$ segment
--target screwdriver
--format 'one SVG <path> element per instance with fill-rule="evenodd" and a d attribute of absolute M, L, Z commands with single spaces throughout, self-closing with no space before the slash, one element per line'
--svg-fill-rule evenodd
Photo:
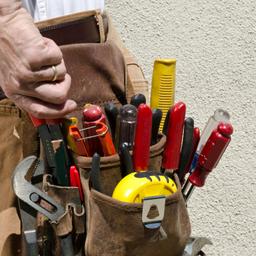
<path fill-rule="evenodd" d="M 92 158 L 92 166 L 90 174 L 90 178 L 91 184 L 93 189 L 99 192 L 101 192 L 100 174 L 100 155 L 98 153 L 94 153 L 93 157 Z"/>
<path fill-rule="evenodd" d="M 195 187 L 203 187 L 205 183 L 206 179 L 209 174 L 217 165 L 222 156 L 225 151 L 231 140 L 231 136 L 233 132 L 233 126 L 229 123 L 220 123 L 217 128 L 218 129 L 213 130 L 208 140 L 204 146 L 199 156 L 197 165 L 195 169 L 189 177 L 182 190 L 185 199 L 187 202 Z"/>
<path fill-rule="evenodd" d="M 217 109 L 214 113 L 214 115 L 210 117 L 201 135 L 201 137 L 198 144 L 195 155 L 194 156 L 191 167 L 190 172 L 192 172 L 195 167 L 199 156 L 201 151 L 211 134 L 213 130 L 217 128 L 219 123 L 221 122 L 225 123 L 229 123 L 230 117 L 229 113 L 226 111 L 222 109 Z"/>
<path fill-rule="evenodd" d="M 121 163 L 121 167 L 122 177 L 124 177 L 128 174 L 132 172 L 133 172 L 133 167 L 132 160 L 128 147 L 127 143 L 122 143 L 119 154 Z"/>
<path fill-rule="evenodd" d="M 192 118 L 188 117 L 185 121 L 184 123 L 184 127 L 183 138 L 182 147 L 180 155 L 180 159 L 179 166 L 176 172 L 181 183 L 182 184 L 184 180 L 185 174 L 186 176 L 185 169 L 185 168 L 189 160 L 189 157 L 191 153 L 193 145 L 193 141 L 194 125 L 194 121 Z"/>
<path fill-rule="evenodd" d="M 96 152 L 101 155 L 103 155 L 103 153 L 99 139 L 96 135 L 96 129 L 87 129 L 86 128 L 92 127 L 97 125 L 97 123 L 102 122 L 106 124 L 106 118 L 102 111 L 102 110 L 99 106 L 91 104 L 87 104 L 84 106 L 83 115 L 83 126 L 86 130 L 84 130 L 84 134 L 85 138 L 90 137 L 92 138 L 85 140 L 85 143 L 89 156 L 94 156 L 92 155 Z"/>
<path fill-rule="evenodd" d="M 101 145 L 102 153 L 103 151 L 103 156 L 110 156 L 116 154 L 116 152 L 112 138 L 110 133 L 108 130 L 108 126 L 102 122 L 98 122 L 96 126 L 96 133 L 98 136 Z"/>
<path fill-rule="evenodd" d="M 157 143 L 158 139 L 159 128 L 162 117 L 162 113 L 161 109 L 153 109 L 152 112 L 152 124 L 151 141 L 151 145 L 153 145 Z"/>
<path fill-rule="evenodd" d="M 117 116 L 119 112 L 119 111 L 115 105 L 114 103 L 110 102 L 108 103 L 106 103 L 104 107 L 105 113 L 110 127 L 111 131 L 112 138 L 115 138 L 115 134 L 116 124 Z"/>
<path fill-rule="evenodd" d="M 82 187 L 79 173 L 75 165 L 71 165 L 73 166 L 70 166 L 70 186 L 73 187 L 77 187 L 78 189 L 81 202 L 83 202 L 84 198 L 83 195 L 83 191 Z"/>
<path fill-rule="evenodd" d="M 166 114 L 163 126 L 162 133 L 167 136 L 168 125 L 169 119 L 171 108 L 167 111 L 167 114 Z"/>
<path fill-rule="evenodd" d="M 167 138 L 163 154 L 162 167 L 162 172 L 167 171 L 171 173 L 175 170 L 177 170 L 179 166 L 180 156 L 180 151 L 182 139 L 183 130 L 185 114 L 186 110 L 186 105 L 182 102 L 178 102 L 171 108 L 168 123 Z"/>
<path fill-rule="evenodd" d="M 133 164 L 134 170 L 138 172 L 147 170 L 149 162 L 150 148 L 151 137 L 152 119 L 152 112 L 150 107 L 145 104 L 140 104 L 138 107 L 137 121 L 135 135 L 135 141 L 133 149 Z"/>
<path fill-rule="evenodd" d="M 133 96 L 132 97 L 130 101 L 130 104 L 136 107 L 137 109 L 139 105 L 143 103 L 144 104 L 146 104 L 146 97 L 142 94 L 138 93 L 140 94 L 136 94 Z"/>
<path fill-rule="evenodd" d="M 194 155 L 196 151 L 197 146 L 200 139 L 200 129 L 197 127 L 195 127 L 193 133 L 192 148 L 187 165 L 185 167 L 184 172 L 184 176 L 190 171 L 190 167 L 192 163 Z"/>
<path fill-rule="evenodd" d="M 119 153 L 121 147 L 123 143 L 127 143 L 128 149 L 132 150 L 134 144 L 135 132 L 137 117 L 137 109 L 134 105 L 128 104 L 121 106 L 118 122 L 119 120 L 119 136 L 118 143 Z"/>

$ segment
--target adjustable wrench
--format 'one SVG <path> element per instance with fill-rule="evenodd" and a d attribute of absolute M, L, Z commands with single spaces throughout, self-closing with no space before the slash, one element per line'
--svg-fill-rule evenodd
<path fill-rule="evenodd" d="M 13 189 L 15 193 L 19 200 L 20 212 L 22 223 L 22 227 L 25 238 L 27 249 L 27 255 L 32 256 L 37 256 L 38 254 L 37 238 L 36 229 L 36 221 L 37 211 L 41 213 L 47 217 L 51 222 L 57 222 L 61 216 L 65 213 L 65 209 L 60 205 L 56 203 L 53 199 L 39 189 L 26 179 L 27 175 L 35 163 L 33 173 L 39 174 L 43 173 L 44 169 L 44 165 L 43 161 L 38 159 L 34 155 L 26 158 L 15 168 L 12 181 Z M 47 208 L 41 205 L 40 202 L 43 202 L 51 206 Z"/>

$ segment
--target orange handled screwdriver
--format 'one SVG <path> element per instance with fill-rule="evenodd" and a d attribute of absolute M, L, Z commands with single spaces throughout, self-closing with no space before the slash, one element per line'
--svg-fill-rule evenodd
<path fill-rule="evenodd" d="M 108 129 L 108 126 L 105 124 L 101 122 L 98 122 L 96 126 L 96 133 L 98 136 L 99 140 L 101 144 L 101 148 L 104 156 L 110 156 L 116 154 L 115 146 L 114 146 L 111 135 Z"/>

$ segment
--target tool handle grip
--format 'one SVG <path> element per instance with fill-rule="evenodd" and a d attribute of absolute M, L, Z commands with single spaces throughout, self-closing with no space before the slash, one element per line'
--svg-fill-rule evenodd
<path fill-rule="evenodd" d="M 170 114 L 168 122 L 167 139 L 165 147 L 163 154 L 163 158 L 162 167 L 165 169 L 170 169 L 174 170 L 178 169 L 179 165 L 180 155 L 180 151 L 182 138 L 184 121 L 186 109 L 186 105 L 182 102 L 177 102 L 172 108 L 170 112 Z"/>
<path fill-rule="evenodd" d="M 136 127 L 135 136 L 135 140 L 133 152 L 133 164 L 134 168 L 136 171 L 140 171 L 147 170 L 149 162 L 150 148 L 151 137 L 152 121 L 152 112 L 150 108 L 150 107 L 145 104 L 140 104 L 138 108 L 137 122 Z"/>
<path fill-rule="evenodd" d="M 135 95 L 131 97 L 130 104 L 136 106 L 134 107 L 138 108 L 140 104 L 146 104 L 146 97 L 142 94 L 135 94 Z"/>
<path fill-rule="evenodd" d="M 120 148 L 120 158 L 122 167 L 122 171 L 123 177 L 127 175 L 127 174 L 132 172 L 133 169 L 132 160 L 127 143 L 122 143 L 121 147 Z"/>
<path fill-rule="evenodd" d="M 103 123 L 99 122 L 97 125 L 96 133 L 98 136 L 104 156 L 108 156 L 116 154 L 116 152 L 114 144 L 112 140 L 112 138 L 108 129 L 107 125 Z"/>
<path fill-rule="evenodd" d="M 161 109 L 153 109 L 152 114 L 152 124 L 151 141 L 151 145 L 153 145 L 157 143 L 158 137 L 159 128 L 162 117 L 162 113 Z"/>
<path fill-rule="evenodd" d="M 178 176 L 180 181 L 183 182 L 185 175 L 186 175 L 185 168 L 189 160 L 189 157 L 191 153 L 193 145 L 193 140 L 194 124 L 194 120 L 190 117 L 186 119 L 184 123 L 184 131 L 182 147 L 180 157 L 179 167 L 177 171 Z"/>
<path fill-rule="evenodd" d="M 209 174 L 217 165 L 222 156 L 225 151 L 231 140 L 231 134 L 233 133 L 233 129 L 231 124 L 219 124 L 217 129 L 212 132 L 201 153 L 199 157 L 197 165 L 194 171 L 189 177 L 189 180 L 194 186 L 201 187 L 205 184 L 206 179 Z"/>
<path fill-rule="evenodd" d="M 35 128 L 36 127 L 37 128 L 42 125 L 46 124 L 46 123 L 45 119 L 39 119 L 30 114 L 29 115 L 31 120 Z"/>

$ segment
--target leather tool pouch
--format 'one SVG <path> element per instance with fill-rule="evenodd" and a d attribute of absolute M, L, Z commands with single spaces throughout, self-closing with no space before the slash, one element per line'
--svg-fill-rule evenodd
<path fill-rule="evenodd" d="M 101 255 L 108 256 L 131 256 L 136 255 L 151 256 L 165 255 L 172 256 L 181 255 L 190 234 L 190 225 L 187 210 L 181 194 L 179 182 L 176 180 L 178 191 L 166 199 L 164 218 L 160 229 L 150 231 L 145 228 L 141 220 L 142 212 L 142 205 L 123 203 L 111 198 L 112 191 L 122 177 L 121 173 L 119 156 L 101 157 L 101 172 L 102 194 L 90 188 L 89 183 L 89 177 L 91 166 L 91 158 L 74 156 L 75 162 L 79 168 L 85 199 L 85 209 L 73 198 L 79 198 L 77 188 L 60 187 L 50 184 L 48 175 L 44 177 L 43 187 L 46 192 L 65 207 L 66 211 L 58 224 L 51 225 L 50 229 L 53 230 L 55 251 L 52 255 L 60 255 L 60 242 L 56 237 L 64 237 L 71 233 L 75 239 L 75 248 L 76 252 L 85 247 L 85 256 L 97 256 Z M 134 93 L 143 93 L 147 97 L 148 87 L 143 73 L 131 54 L 122 44 L 115 31 L 109 18 L 95 11 L 66 16 L 37 24 L 43 35 L 47 36 L 53 39 L 60 45 L 68 72 L 71 76 L 72 80 L 70 95 L 78 104 L 78 110 L 71 115 L 81 118 L 81 111 L 85 103 L 91 103 L 102 105 L 106 102 L 113 102 L 119 105 L 126 104 Z M 166 137 L 162 137 L 157 144 L 151 147 L 150 156 L 150 170 L 160 170 L 163 149 Z M 18 161 L 29 154 L 34 154 L 34 148 L 38 148 L 35 142 L 29 150 L 27 140 L 21 155 L 12 165 L 18 164 Z M 0 252 L 3 251 L 3 255 L 25 255 L 17 251 L 9 253 L 7 245 L 2 248 L 0 243 Z M 24 121 L 23 125 L 31 127 L 31 123 L 25 113 L 20 113 Z M 86 25 L 95 29 L 86 35 Z M 39 218 L 39 224 L 45 225 L 43 218 Z M 35 135 L 32 131 L 33 137 L 32 141 L 36 141 Z M 26 140 L 27 136 L 21 139 Z"/>
<path fill-rule="evenodd" d="M 135 256 L 139 255 L 148 256 L 160 256 L 164 255 L 173 256 L 181 256 L 190 234 L 190 223 L 185 203 L 182 196 L 179 182 L 177 178 L 175 179 L 178 188 L 177 192 L 167 197 L 165 203 L 164 219 L 162 221 L 161 228 L 153 229 L 149 229 L 144 226 L 142 220 L 142 214 L 143 208 L 142 204 L 125 203 L 112 198 L 111 195 L 117 183 L 121 178 L 121 172 L 118 154 L 113 156 L 101 158 L 100 174 L 100 178 L 102 193 L 99 192 L 90 187 L 90 180 L 91 158 L 76 156 L 76 161 L 80 171 L 81 180 L 84 192 L 86 213 L 87 233 L 85 248 L 86 256 L 98 256 L 102 255 L 107 256 Z M 151 146 L 150 155 L 150 170 L 160 171 L 162 154 L 166 139 L 163 136 L 156 145 Z"/>

